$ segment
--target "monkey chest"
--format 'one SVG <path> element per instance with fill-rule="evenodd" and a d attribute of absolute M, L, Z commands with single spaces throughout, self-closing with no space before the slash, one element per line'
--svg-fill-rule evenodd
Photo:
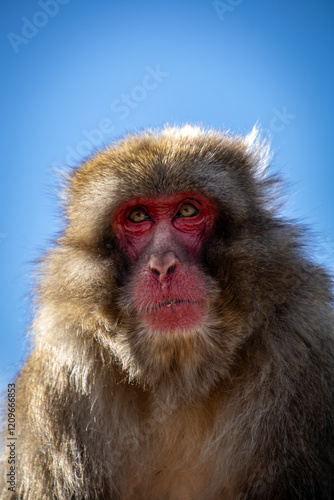
<path fill-rule="evenodd" d="M 131 479 L 127 484 L 121 500 L 204 500 L 217 499 L 217 493 L 215 474 L 216 453 L 212 448 L 212 438 L 204 429 L 202 419 L 195 418 L 192 425 L 186 425 L 179 419 L 170 418 L 168 422 L 163 422 L 149 431 L 148 436 L 138 444 L 137 453 L 129 457 L 131 464 Z M 219 484 L 220 495 L 222 490 Z M 227 493 L 224 498 L 228 499 Z"/>

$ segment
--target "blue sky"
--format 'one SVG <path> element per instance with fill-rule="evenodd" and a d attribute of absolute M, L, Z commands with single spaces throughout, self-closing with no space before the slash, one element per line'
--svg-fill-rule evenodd
<path fill-rule="evenodd" d="M 257 121 L 271 136 L 275 157 L 274 168 L 289 180 L 285 213 L 306 223 L 315 233 L 316 246 L 314 252 L 317 259 L 332 269 L 334 260 L 333 179 L 333 156 L 334 4 L 333 0 L 268 2 L 264 0 L 180 1 L 160 2 L 156 1 L 58 0 L 4 0 L 1 5 L 1 27 L 0 52 L 2 72 L 1 84 L 1 205 L 0 234 L 1 272 L 0 389 L 13 380 L 14 374 L 20 367 L 27 349 L 25 334 L 31 315 L 30 291 L 34 262 L 60 229 L 54 172 L 62 166 L 73 166 L 92 152 L 128 132 L 150 127 L 157 128 L 167 122 L 179 124 L 190 122 L 240 133 L 248 132 Z"/>

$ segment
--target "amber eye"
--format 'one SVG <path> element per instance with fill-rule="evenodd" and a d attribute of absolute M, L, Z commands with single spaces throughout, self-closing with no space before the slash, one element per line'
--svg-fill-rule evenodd
<path fill-rule="evenodd" d="M 192 217 L 198 214 L 199 213 L 199 209 L 194 205 L 190 203 L 185 203 L 180 206 L 177 216 L 178 215 L 180 217 Z"/>
<path fill-rule="evenodd" d="M 146 211 L 142 208 L 140 207 L 138 207 L 134 209 L 129 213 L 128 218 L 131 222 L 135 223 L 139 223 L 148 220 L 150 220 L 150 218 Z"/>

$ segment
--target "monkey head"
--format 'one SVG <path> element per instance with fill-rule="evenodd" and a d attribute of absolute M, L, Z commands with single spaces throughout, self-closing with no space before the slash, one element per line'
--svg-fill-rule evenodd
<path fill-rule="evenodd" d="M 105 347 L 132 380 L 152 386 L 165 379 L 175 385 L 193 384 L 206 390 L 215 380 L 228 372 L 239 347 L 247 339 L 253 307 L 250 274 L 255 265 L 245 254 L 245 241 L 253 241 L 249 253 L 257 260 L 263 252 L 259 243 L 262 222 L 270 217 L 264 202 L 265 181 L 256 176 L 265 162 L 263 150 L 259 145 L 256 135 L 248 139 L 228 136 L 187 126 L 182 128 L 166 128 L 159 132 L 130 136 L 96 155 L 78 168 L 70 178 L 67 190 L 67 226 L 61 239 L 59 248 L 54 250 L 47 274 L 50 278 L 42 281 L 42 294 L 58 304 L 65 316 L 81 319 L 80 330 L 87 343 L 96 341 Z M 57 281 L 50 282 L 55 274 L 51 269 L 57 261 Z"/>

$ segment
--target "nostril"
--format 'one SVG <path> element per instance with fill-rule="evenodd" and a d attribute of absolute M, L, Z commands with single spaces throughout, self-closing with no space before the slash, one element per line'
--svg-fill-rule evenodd
<path fill-rule="evenodd" d="M 157 276 L 160 276 L 160 272 L 159 270 L 155 268 L 151 268 L 152 273 Z"/>
<path fill-rule="evenodd" d="M 176 265 L 174 264 L 168 268 L 166 274 L 169 275 L 173 273 L 176 267 Z"/>

